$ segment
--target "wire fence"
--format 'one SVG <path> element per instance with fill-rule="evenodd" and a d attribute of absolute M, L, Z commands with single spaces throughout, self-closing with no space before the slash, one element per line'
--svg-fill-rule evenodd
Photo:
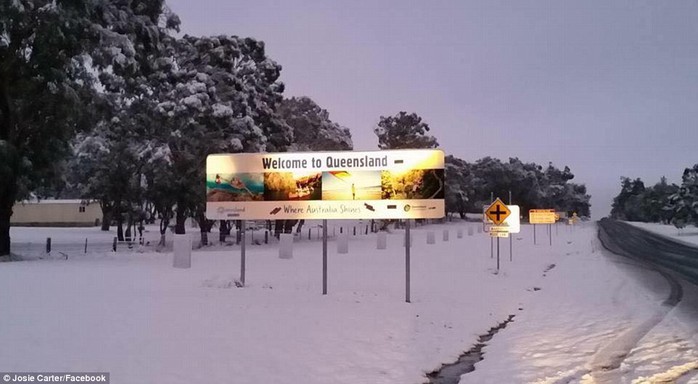
<path fill-rule="evenodd" d="M 11 245 L 11 252 L 19 259 L 27 259 L 45 258 L 49 256 L 57 258 L 88 254 L 144 252 L 158 251 L 167 252 L 172 250 L 174 233 L 170 228 L 166 233 L 164 246 L 162 243 L 160 231 L 151 227 L 150 229 L 131 237 L 126 237 L 124 241 L 120 241 L 115 237 L 109 239 L 109 233 L 97 233 L 83 237 L 76 235 L 66 238 L 56 234 L 52 236 L 50 230 L 46 233 L 44 238 L 37 234 L 35 239 L 27 241 L 13 241 Z M 380 225 L 379 221 L 357 220 L 355 221 L 328 221 L 328 238 L 333 239 L 344 233 L 351 237 L 358 236 L 366 236 L 379 231 Z M 253 245 L 277 244 L 279 241 L 274 230 L 269 228 L 264 221 L 246 221 L 245 244 Z M 241 234 L 236 228 L 232 228 L 231 233 L 223 238 L 215 227 L 207 236 L 208 244 L 202 248 L 214 250 L 218 247 L 226 246 L 239 246 L 243 240 Z M 322 241 L 322 229 L 321 220 L 306 222 L 298 232 L 298 227 L 293 228 L 294 242 L 317 241 Z M 198 228 L 187 228 L 187 233 L 191 236 L 195 249 L 202 249 L 201 235 Z M 400 224 L 395 222 L 395 228 L 400 228 Z M 420 224 L 429 224 L 425 221 Z"/>

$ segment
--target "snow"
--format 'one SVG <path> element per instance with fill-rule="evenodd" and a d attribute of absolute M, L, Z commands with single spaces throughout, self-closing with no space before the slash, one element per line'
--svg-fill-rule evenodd
<path fill-rule="evenodd" d="M 334 238 L 329 242 L 329 295 L 322 296 L 321 242 L 316 239 L 316 222 L 307 223 L 290 260 L 279 258 L 278 244 L 247 245 L 246 288 L 235 288 L 240 266 L 240 247 L 218 245 L 193 251 L 191 269 L 173 269 L 171 252 L 158 253 L 146 247 L 139 252 L 70 254 L 67 260 L 51 259 L 0 264 L 0 360 L 5 371 L 107 371 L 115 381 L 133 383 L 251 382 L 301 383 L 423 383 L 427 373 L 452 360 L 477 342 L 477 337 L 513 314 L 516 318 L 486 344 L 484 360 L 476 364 L 475 371 L 462 376 L 461 383 L 643 382 L 643 378 L 678 377 L 681 383 L 698 383 L 695 364 L 698 359 L 696 317 L 688 308 L 667 309 L 660 305 L 666 294 L 661 278 L 599 248 L 593 222 L 574 227 L 561 225 L 553 230 L 553 246 L 549 246 L 544 226 L 537 229 L 538 245 L 533 244 L 531 226 L 525 225 L 513 241 L 513 261 L 509 261 L 509 240 L 501 240 L 501 271 L 495 274 L 496 260 L 490 256 L 490 238 L 476 231 L 478 224 L 461 222 L 413 227 L 411 304 L 405 302 L 405 265 L 402 230 L 388 234 L 388 250 L 376 250 L 376 234 L 350 236 L 349 254 L 337 254 Z M 12 228 L 12 240 L 42 242 L 49 235 L 56 241 L 108 240 L 114 235 L 95 229 Z M 330 235 L 339 233 L 338 225 L 362 233 L 365 223 L 331 221 Z M 604 372 L 598 368 L 617 359 L 619 350 L 629 349 L 616 371 Z M 436 231 L 437 244 L 426 244 L 427 231 Z M 149 227 L 148 238 L 158 238 L 156 227 Z M 441 231 L 450 230 L 450 241 L 442 241 Z M 456 230 L 463 229 L 463 238 L 456 237 Z M 313 239 L 306 239 L 309 226 Z"/>
<path fill-rule="evenodd" d="M 182 99 L 182 103 L 191 108 L 197 109 L 199 110 L 201 109 L 203 105 L 198 95 L 190 95 Z"/>
<path fill-rule="evenodd" d="M 234 115 L 234 113 L 231 107 L 223 104 L 217 103 L 212 105 L 212 110 L 214 118 L 215 117 L 230 117 Z"/>
<path fill-rule="evenodd" d="M 676 228 L 674 225 L 668 224 L 649 223 L 637 222 L 628 222 L 629 224 L 666 236 L 672 238 L 673 240 L 687 243 L 691 245 L 698 245 L 698 228 L 692 225 L 689 225 L 681 229 Z"/>

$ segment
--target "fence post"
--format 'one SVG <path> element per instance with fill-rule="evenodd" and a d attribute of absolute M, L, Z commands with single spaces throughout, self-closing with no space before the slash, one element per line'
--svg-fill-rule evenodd
<path fill-rule="evenodd" d="M 51 251 L 51 239 L 52 238 L 48 237 L 46 243 L 46 253 L 50 253 Z"/>

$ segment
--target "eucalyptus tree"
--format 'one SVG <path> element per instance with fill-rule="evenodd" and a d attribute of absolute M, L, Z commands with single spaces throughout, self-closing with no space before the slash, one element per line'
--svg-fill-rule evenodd
<path fill-rule="evenodd" d="M 0 176 L 4 182 L 0 188 L 0 257 L 10 253 L 9 223 L 14 202 L 38 187 L 50 183 L 57 175 L 56 166 L 69 151 L 69 141 L 77 130 L 91 126 L 94 121 L 90 106 L 99 90 L 95 85 L 102 74 L 118 76 L 128 82 L 132 74 L 142 72 L 160 48 L 161 38 L 168 28 L 176 28 L 179 19 L 167 13 L 161 0 L 119 2 L 104 0 L 1 0 L 0 5 Z"/>

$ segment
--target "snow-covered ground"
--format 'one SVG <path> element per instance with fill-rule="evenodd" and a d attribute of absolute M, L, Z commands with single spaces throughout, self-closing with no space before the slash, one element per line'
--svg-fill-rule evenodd
<path fill-rule="evenodd" d="M 405 303 L 405 266 L 402 230 L 388 235 L 388 250 L 376 250 L 376 234 L 350 236 L 349 254 L 337 254 L 334 240 L 329 245 L 329 295 L 322 296 L 321 243 L 314 239 L 295 242 L 293 259 L 279 259 L 278 244 L 247 246 L 246 288 L 236 288 L 240 262 L 239 246 L 217 246 L 194 251 L 191 269 L 172 269 L 172 253 L 151 251 L 70 253 L 65 257 L 0 264 L 0 371 L 107 371 L 115 383 L 425 383 L 425 374 L 455 359 L 489 329 L 514 314 L 514 320 L 487 344 L 484 360 L 477 364 L 475 371 L 462 376 L 461 383 L 496 383 L 631 382 L 670 371 L 692 371 L 678 379 L 680 383 L 698 383 L 698 344 L 695 313 L 681 307 L 670 311 L 659 305 L 667 293 L 660 277 L 599 249 L 594 223 L 554 228 L 552 247 L 542 226 L 537 229 L 538 245 L 533 244 L 532 227 L 525 225 L 514 239 L 513 261 L 509 261 L 509 240 L 501 239 L 501 271 L 496 273 L 489 237 L 477 231 L 478 224 L 461 222 L 413 228 L 411 303 Z M 12 228 L 13 240 L 41 243 L 48 237 L 82 239 L 97 229 L 50 229 Z M 618 360 L 613 349 L 630 351 L 616 372 L 604 372 L 602 366 Z M 427 231 L 435 231 L 437 244 L 426 244 Z M 449 230 L 449 241 L 442 241 L 442 230 Z"/>
<path fill-rule="evenodd" d="M 656 223 L 628 222 L 628 223 L 636 226 L 671 238 L 675 240 L 691 244 L 692 245 L 698 245 L 698 229 L 693 224 L 681 229 L 678 229 L 674 226 L 670 224 L 665 225 Z"/>

